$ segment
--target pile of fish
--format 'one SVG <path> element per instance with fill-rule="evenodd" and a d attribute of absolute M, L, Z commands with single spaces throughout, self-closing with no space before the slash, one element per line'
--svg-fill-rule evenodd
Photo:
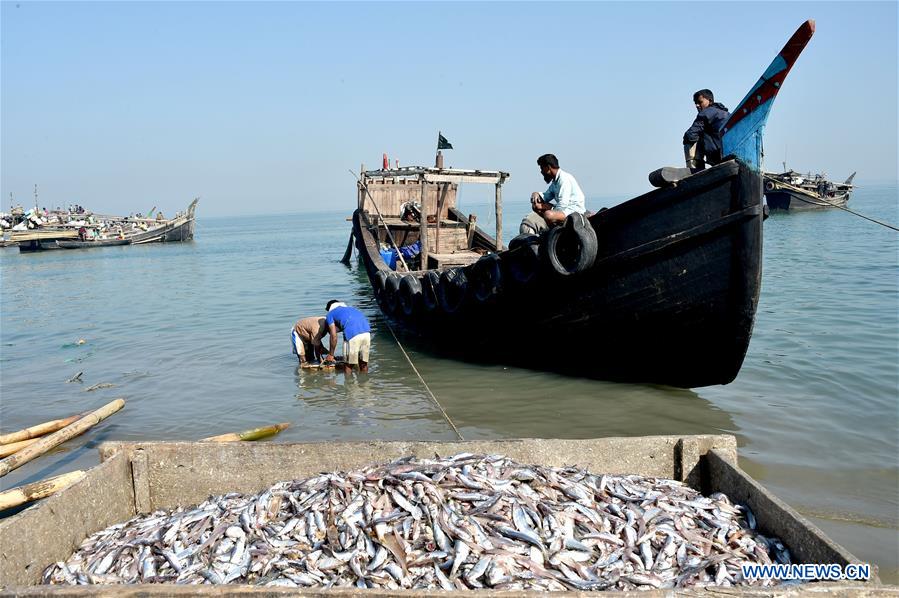
<path fill-rule="evenodd" d="M 327 473 L 303 480 L 278 483 L 257 495 L 228 494 L 210 499 L 198 506 L 140 516 L 90 536 L 68 560 L 50 565 L 43 574 L 47 584 L 175 583 L 229 583 L 298 587 L 344 587 L 396 589 L 615 590 L 746 584 L 769 585 L 773 582 L 743 580 L 741 564 L 789 562 L 789 554 L 780 541 L 756 533 L 753 513 L 719 493 L 705 497 L 680 482 L 632 475 L 597 475 L 578 468 L 556 468 L 521 464 L 499 455 L 461 454 L 432 460 L 407 458 L 349 473 Z"/>

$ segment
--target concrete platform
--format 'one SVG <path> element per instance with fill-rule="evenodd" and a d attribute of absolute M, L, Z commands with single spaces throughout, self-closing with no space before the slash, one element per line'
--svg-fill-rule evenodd
<path fill-rule="evenodd" d="M 797 562 L 849 564 L 861 562 L 741 470 L 737 464 L 736 439 L 731 435 L 705 435 L 567 440 L 534 439 L 462 442 L 242 443 L 105 443 L 99 447 L 102 463 L 89 471 L 82 481 L 0 523 L 0 595 L 18 596 L 175 595 L 325 596 L 360 595 L 358 590 L 300 590 L 238 586 L 182 586 L 149 584 L 130 586 L 37 586 L 45 566 L 68 557 L 87 536 L 110 525 L 156 509 L 197 504 L 212 495 L 234 492 L 256 493 L 281 480 L 301 478 L 325 471 L 353 469 L 410 455 L 421 457 L 446 456 L 461 452 L 502 454 L 521 462 L 553 466 L 577 465 L 594 472 L 665 477 L 683 481 L 704 494 L 720 491 L 753 509 L 761 532 L 782 538 Z M 633 592 L 603 592 L 612 595 L 669 596 L 673 595 L 760 596 L 825 594 L 839 596 L 866 596 L 875 592 L 899 596 L 899 588 L 880 586 L 876 573 L 868 583 L 815 583 L 768 588 L 717 588 L 708 590 Z M 410 595 L 445 595 L 449 592 L 393 592 L 367 590 L 365 596 Z M 537 595 L 537 592 L 477 591 L 472 593 L 508 596 Z M 581 595 L 576 592 L 560 592 L 564 595 Z"/>

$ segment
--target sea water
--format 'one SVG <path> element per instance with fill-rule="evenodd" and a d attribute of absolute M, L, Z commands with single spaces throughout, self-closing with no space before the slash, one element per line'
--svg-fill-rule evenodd
<path fill-rule="evenodd" d="M 879 565 L 883 580 L 899 583 L 899 275 L 897 233 L 837 209 L 803 213 L 774 213 L 765 223 L 762 292 L 749 352 L 737 380 L 728 385 L 687 390 L 647 385 L 617 384 L 489 364 L 463 363 L 409 348 L 419 379 L 375 306 L 364 270 L 339 264 L 350 230 L 349 209 L 326 213 L 236 218 L 204 218 L 201 203 L 195 242 L 20 254 L 16 248 L 0 249 L 0 428 L 5 432 L 96 408 L 118 396 L 127 399 L 125 408 L 92 430 L 0 479 L 2 489 L 97 463 L 97 444 L 107 440 L 192 440 L 284 421 L 293 424 L 272 441 L 455 439 L 431 392 L 466 439 L 528 437 L 581 438 L 624 435 L 727 433 L 738 437 L 741 466 L 861 559 Z M 300 370 L 290 350 L 290 329 L 297 318 L 324 313 L 325 302 L 335 297 L 358 307 L 373 321 L 372 363 L 369 375 Z M 898 222 L 896 184 L 861 186 L 853 195 L 849 207 L 879 220 Z M 462 199 L 461 210 L 478 214 L 481 227 L 493 231 L 490 202 Z M 507 202 L 504 239 L 513 237 L 528 202 Z M 564 352 L 564 339 L 534 339 L 550 360 Z M 624 197 L 588 201 L 591 210 L 616 203 Z M 85 389 L 101 382 L 115 385 L 89 392 Z M 81 382 L 66 383 L 80 371 Z"/>

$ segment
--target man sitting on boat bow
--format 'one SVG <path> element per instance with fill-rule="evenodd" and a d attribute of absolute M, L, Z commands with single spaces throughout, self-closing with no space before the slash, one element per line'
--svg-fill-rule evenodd
<path fill-rule="evenodd" d="M 573 176 L 560 168 L 557 157 L 552 154 L 544 154 L 537 159 L 541 174 L 549 186 L 544 193 L 534 192 L 531 196 L 532 211 L 522 220 L 519 230 L 520 234 L 540 234 L 550 227 L 563 224 L 568 215 L 575 212 L 586 213 L 584 194 Z"/>

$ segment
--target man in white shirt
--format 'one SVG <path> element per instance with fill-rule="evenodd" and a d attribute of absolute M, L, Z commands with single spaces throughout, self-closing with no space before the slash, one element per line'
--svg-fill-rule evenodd
<path fill-rule="evenodd" d="M 558 159 L 552 154 L 544 154 L 538 158 L 537 162 L 542 176 L 549 186 L 544 193 L 534 192 L 531 196 L 532 211 L 522 220 L 519 231 L 522 234 L 539 234 L 550 227 L 562 224 L 568 215 L 575 212 L 586 213 L 584 194 L 573 176 L 559 167 Z"/>

